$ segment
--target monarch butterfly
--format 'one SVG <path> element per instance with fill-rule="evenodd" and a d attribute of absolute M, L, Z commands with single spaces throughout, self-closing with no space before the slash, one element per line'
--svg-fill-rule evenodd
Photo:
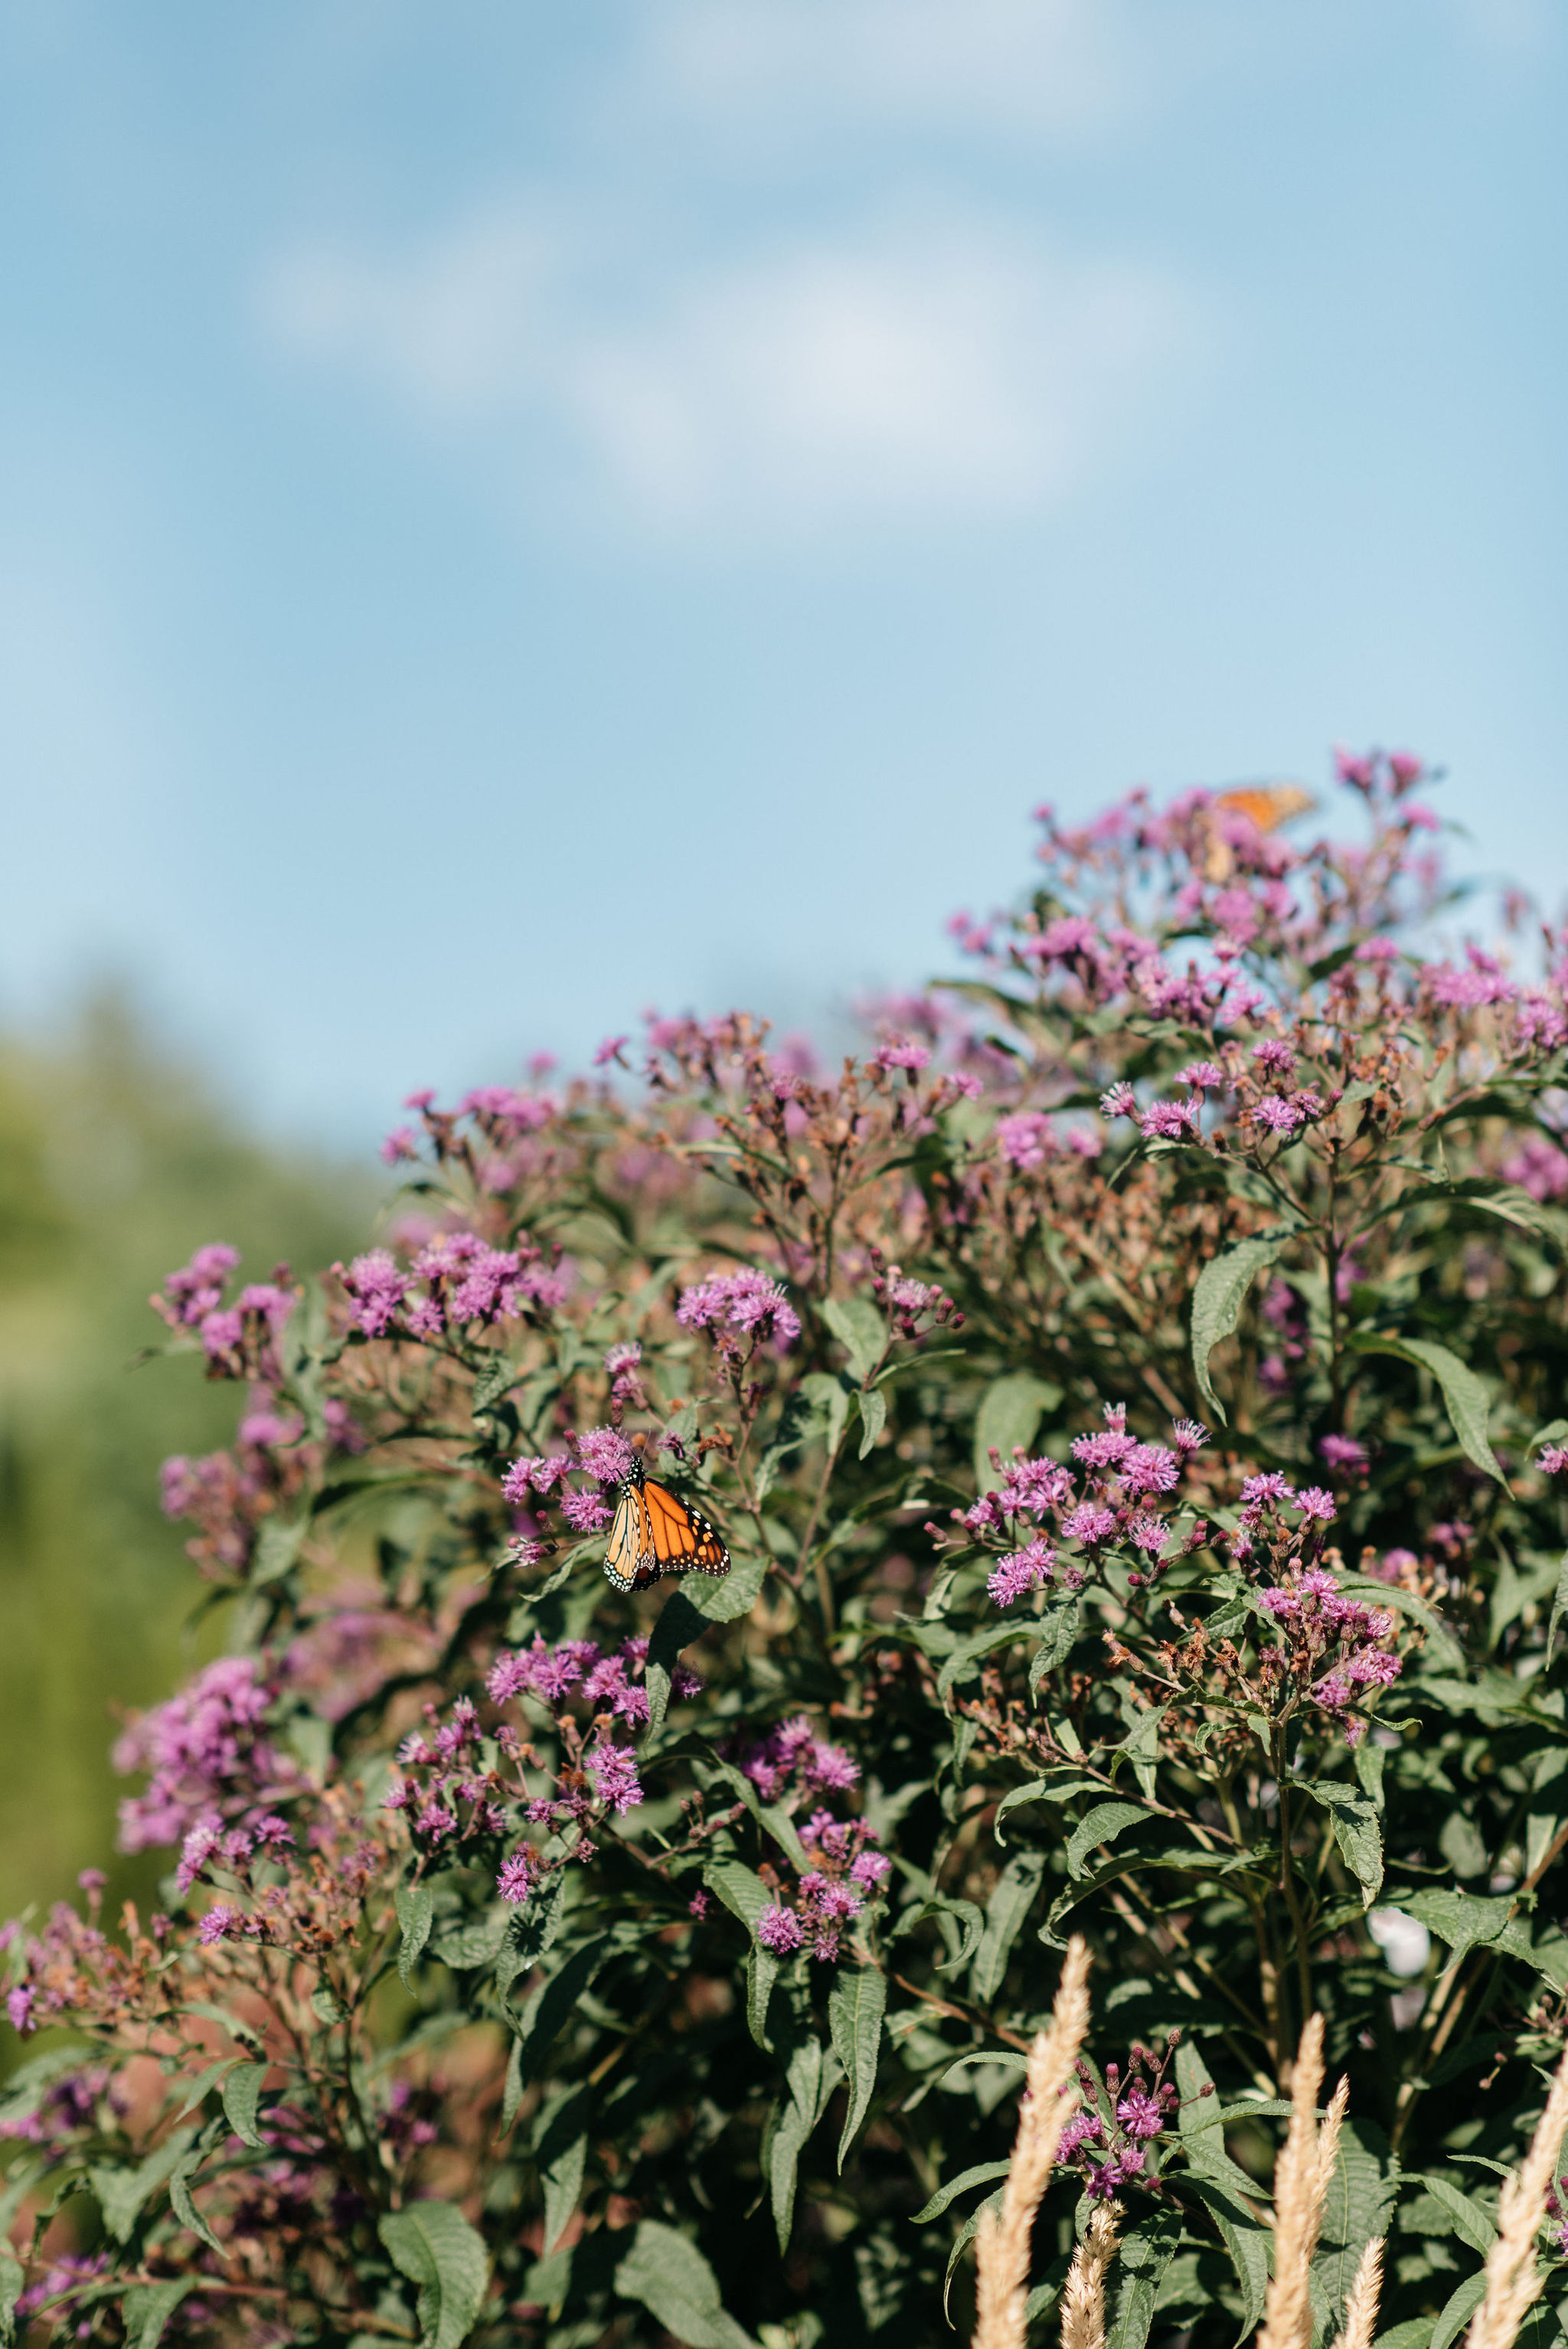
<path fill-rule="evenodd" d="M 620 1487 L 620 1497 L 605 1549 L 604 1572 L 614 1588 L 634 1592 L 650 1587 L 664 1574 L 695 1570 L 717 1577 L 729 1570 L 729 1554 L 708 1519 L 656 1482 L 646 1478 L 640 1459 Z"/>
<path fill-rule="evenodd" d="M 1243 814 L 1262 833 L 1270 833 L 1316 804 L 1314 795 L 1296 784 L 1280 783 L 1241 786 L 1218 793 L 1212 804 L 1216 811 Z M 1205 864 L 1205 878 L 1219 885 L 1229 879 L 1235 866 L 1231 844 L 1216 832 L 1211 835 Z"/>
<path fill-rule="evenodd" d="M 1218 793 L 1214 804 L 1219 808 L 1245 814 L 1261 832 L 1271 832 L 1315 805 L 1314 794 L 1301 787 L 1291 783 L 1244 785 Z"/>

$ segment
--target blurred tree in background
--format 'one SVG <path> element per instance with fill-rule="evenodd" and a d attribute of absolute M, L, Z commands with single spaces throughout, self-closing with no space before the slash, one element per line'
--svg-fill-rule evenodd
<path fill-rule="evenodd" d="M 114 1893 L 147 1890 L 161 1865 L 114 1857 L 107 1847 L 118 1788 L 108 1754 L 120 1709 L 154 1700 L 224 1638 L 221 1616 L 190 1628 L 191 1584 L 180 1531 L 160 1511 L 157 1464 L 167 1453 L 213 1448 L 232 1435 L 232 1395 L 204 1386 L 193 1362 L 136 1360 L 148 1341 L 147 1297 L 197 1235 L 230 1240 L 259 1278 L 281 1257 L 309 1266 L 349 1249 L 371 1198 L 364 1174 L 257 1143 L 197 1072 L 171 1059 L 124 1000 L 109 995 L 91 1001 L 66 1038 L 46 1048 L 0 1038 L 0 1901 L 5 1908 L 66 1895 L 86 1864 L 110 1867 Z"/>

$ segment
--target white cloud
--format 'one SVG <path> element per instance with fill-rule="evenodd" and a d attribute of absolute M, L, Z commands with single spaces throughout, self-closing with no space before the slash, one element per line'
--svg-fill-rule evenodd
<path fill-rule="evenodd" d="M 1058 497 L 1115 450 L 1151 398 L 1181 375 L 1199 338 L 1192 304 L 1165 277 L 1119 262 L 1066 258 L 1040 239 L 973 212 L 918 211 L 846 233 L 784 238 L 746 256 L 683 268 L 646 258 L 629 274 L 625 254 L 591 262 L 583 249 L 521 208 L 474 219 L 405 257 L 377 260 L 328 249 L 296 254 L 271 274 L 263 310 L 273 336 L 294 353 L 366 372 L 425 415 L 481 430 L 487 449 L 536 466 L 564 434 L 611 501 L 657 525 L 719 533 L 797 533 L 847 520 L 1028 512 Z"/>
<path fill-rule="evenodd" d="M 754 135 L 760 119 L 773 138 L 799 140 L 828 125 L 1042 133 L 1077 137 L 1122 115 L 1140 80 L 1145 43 L 1128 37 L 1120 0 L 665 0 L 647 16 L 643 91 L 696 113 L 716 136 Z"/>

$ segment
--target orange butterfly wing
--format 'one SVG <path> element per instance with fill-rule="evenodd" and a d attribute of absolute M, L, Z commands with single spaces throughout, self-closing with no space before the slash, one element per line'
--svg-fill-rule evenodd
<path fill-rule="evenodd" d="M 730 1561 L 727 1549 L 707 1518 L 655 1482 L 645 1482 L 642 1492 L 650 1534 L 650 1546 L 662 1571 L 677 1572 L 692 1569 L 716 1576 L 727 1572 Z"/>
<path fill-rule="evenodd" d="M 1246 815 L 1260 832 L 1271 832 L 1316 805 L 1314 794 L 1294 784 L 1241 786 L 1217 794 L 1214 803 L 1217 807 Z"/>
<path fill-rule="evenodd" d="M 729 1554 L 706 1516 L 679 1500 L 663 1485 L 637 1477 L 624 1484 L 607 1544 L 604 1563 L 605 1575 L 616 1588 L 633 1593 L 648 1588 L 664 1574 L 695 1570 L 717 1577 L 728 1571 Z"/>

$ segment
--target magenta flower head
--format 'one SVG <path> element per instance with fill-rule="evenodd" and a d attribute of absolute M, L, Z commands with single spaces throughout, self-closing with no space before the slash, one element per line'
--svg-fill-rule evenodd
<path fill-rule="evenodd" d="M 526 1904 L 532 1888 L 533 1858 L 531 1851 L 525 1847 L 508 1857 L 502 1864 L 497 1878 L 497 1889 L 502 1899 L 515 1906 Z"/>
<path fill-rule="evenodd" d="M 634 1457 L 631 1446 L 616 1429 L 600 1428 L 588 1431 L 578 1439 L 577 1453 L 580 1467 L 604 1484 L 616 1485 L 625 1482 L 633 1475 Z"/>
<path fill-rule="evenodd" d="M 11 1989 L 6 1997 L 7 2014 L 14 2028 L 23 2036 L 29 2035 L 36 2027 L 33 2018 L 36 1993 L 32 1984 L 21 1984 Z"/>
<path fill-rule="evenodd" d="M 584 1766 L 594 1783 L 600 1801 L 620 1816 L 640 1805 L 645 1797 L 636 1775 L 635 1758 L 632 1751 L 604 1741 L 592 1749 L 585 1758 Z"/>
<path fill-rule="evenodd" d="M 676 1319 L 687 1328 L 741 1330 L 758 1343 L 771 1337 L 781 1348 L 792 1345 L 800 1335 L 800 1322 L 779 1283 L 758 1270 L 745 1270 L 715 1276 L 683 1291 L 676 1309 Z"/>
<path fill-rule="evenodd" d="M 756 1930 L 757 1939 L 761 1947 L 777 1956 L 788 1955 L 801 1947 L 804 1940 L 804 1933 L 799 1920 L 793 1911 L 779 1905 L 775 1905 L 763 1911 L 758 1921 Z"/>

